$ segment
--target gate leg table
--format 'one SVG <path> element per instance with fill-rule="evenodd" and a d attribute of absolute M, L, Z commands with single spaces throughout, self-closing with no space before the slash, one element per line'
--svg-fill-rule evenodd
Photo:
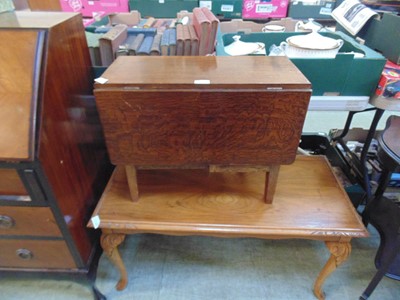
<path fill-rule="evenodd" d="M 221 237 L 248 237 L 268 239 L 307 239 L 324 241 L 331 255 L 316 279 L 314 285 L 314 294 L 319 299 L 325 299 L 322 287 L 327 277 L 348 258 L 351 251 L 351 238 L 367 237 L 368 233 L 344 190 L 335 176 L 325 156 L 298 156 L 292 165 L 281 165 L 273 203 L 268 205 L 263 200 L 265 177 L 265 172 L 231 172 L 213 173 L 203 170 L 138 170 L 137 177 L 141 192 L 141 200 L 136 202 L 131 201 L 124 167 L 117 167 L 88 225 L 102 230 L 101 244 L 105 253 L 121 273 L 116 289 L 123 290 L 127 284 L 127 272 L 117 247 L 122 243 L 127 234 L 144 233 L 153 233 L 171 235 L 203 235 Z"/>

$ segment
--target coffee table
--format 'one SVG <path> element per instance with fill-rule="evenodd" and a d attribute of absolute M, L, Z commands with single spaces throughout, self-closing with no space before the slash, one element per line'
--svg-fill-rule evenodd
<path fill-rule="evenodd" d="M 273 204 L 266 204 L 263 200 L 265 171 L 210 173 L 206 170 L 188 170 L 176 169 L 154 170 L 139 170 L 137 179 L 141 192 L 141 200 L 136 202 L 131 201 L 125 170 L 122 166 L 117 167 L 88 225 L 102 230 L 101 244 L 104 252 L 119 270 L 121 276 L 116 287 L 120 291 L 127 286 L 127 272 L 117 247 L 124 241 L 126 234 L 145 233 L 153 233 L 171 235 L 200 235 L 222 237 L 250 237 L 266 239 L 304 239 L 319 240 L 325 243 L 331 255 L 316 279 L 314 285 L 314 294 L 319 299 L 324 299 L 322 286 L 328 275 L 347 259 L 351 251 L 351 238 L 367 237 L 368 233 L 344 190 L 338 181 L 327 159 L 323 156 L 297 156 L 294 164 L 281 166 L 278 179 Z"/>

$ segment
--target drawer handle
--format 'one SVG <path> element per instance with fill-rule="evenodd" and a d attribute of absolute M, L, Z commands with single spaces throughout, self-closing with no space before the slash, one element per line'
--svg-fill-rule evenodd
<path fill-rule="evenodd" d="M 30 250 L 22 248 L 17 250 L 16 251 L 16 255 L 20 258 L 25 260 L 29 260 L 33 258 L 33 254 Z"/>
<path fill-rule="evenodd" d="M 11 217 L 4 215 L 0 215 L 0 229 L 7 229 L 12 228 L 15 224 L 15 220 Z"/>

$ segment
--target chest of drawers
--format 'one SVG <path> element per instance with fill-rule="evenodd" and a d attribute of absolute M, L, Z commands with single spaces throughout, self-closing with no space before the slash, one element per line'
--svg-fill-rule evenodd
<path fill-rule="evenodd" d="M 0 226 L 0 271 L 75 271 L 85 273 L 92 264 L 98 244 L 98 238 L 94 231 L 88 230 L 85 225 L 104 188 L 110 168 L 92 94 L 90 59 L 80 14 L 31 12 L 20 11 L 0 14 L 0 38 L 2 42 L 0 49 L 0 119 Z"/>

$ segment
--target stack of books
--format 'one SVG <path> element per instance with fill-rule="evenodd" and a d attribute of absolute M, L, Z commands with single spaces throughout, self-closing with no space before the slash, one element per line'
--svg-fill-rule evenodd
<path fill-rule="evenodd" d="M 176 21 L 173 27 L 168 29 L 163 33 L 161 41 L 161 55 L 170 55 L 187 56 L 208 55 L 214 53 L 219 22 L 218 18 L 206 7 L 194 8 L 193 12 L 187 20 L 189 22 L 182 22 L 183 18 Z"/>
<path fill-rule="evenodd" d="M 209 55 L 214 53 L 219 22 L 216 16 L 206 7 L 194 8 L 192 13 L 188 13 L 183 17 L 179 17 L 176 19 L 156 19 L 151 17 L 146 19 L 142 19 L 136 26 L 132 27 L 125 24 L 118 24 L 113 26 L 98 27 L 94 33 L 104 34 L 99 39 L 99 49 L 102 66 L 108 66 L 114 61 L 117 56 L 124 55 L 152 55 L 175 56 L 186 56 Z"/>
<path fill-rule="evenodd" d="M 216 37 L 219 25 L 219 21 L 217 17 L 206 7 L 198 8 L 193 9 L 193 17 L 192 21 L 196 32 L 199 39 L 199 51 L 198 55 L 204 55 L 211 54 L 215 51 Z"/>
<path fill-rule="evenodd" d="M 167 28 L 163 33 L 161 39 L 160 47 L 161 49 L 161 55 L 166 56 L 175 56 L 176 54 L 176 39 L 177 41 L 176 32 L 176 28 Z"/>

